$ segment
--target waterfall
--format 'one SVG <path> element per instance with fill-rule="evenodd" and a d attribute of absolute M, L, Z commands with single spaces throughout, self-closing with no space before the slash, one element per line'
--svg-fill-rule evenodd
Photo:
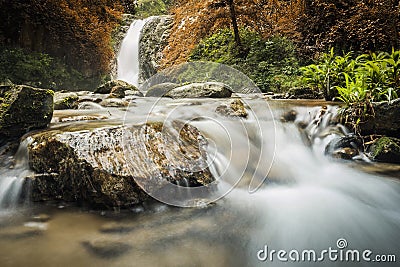
<path fill-rule="evenodd" d="M 139 45 L 141 31 L 147 20 L 146 19 L 142 20 L 135 20 L 131 25 L 122 43 L 120 51 L 117 59 L 118 65 L 118 79 L 123 80 L 136 86 L 140 85 L 139 84 L 139 71 L 140 73 L 139 64 Z"/>
<path fill-rule="evenodd" d="M 24 182 L 24 178 L 33 173 L 29 168 L 28 151 L 27 147 L 31 139 L 28 138 L 21 142 L 17 151 L 13 158 L 13 162 L 12 166 L 8 168 L 4 168 L 0 169 L 0 212 L 3 212 L 5 210 L 11 210 L 15 208 L 20 200 L 20 196 Z"/>

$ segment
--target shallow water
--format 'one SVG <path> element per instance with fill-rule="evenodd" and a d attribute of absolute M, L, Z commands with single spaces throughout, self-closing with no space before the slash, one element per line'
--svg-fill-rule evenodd
<path fill-rule="evenodd" d="M 349 248 L 362 251 L 368 249 L 375 254 L 394 254 L 399 261 L 400 219 L 400 184 L 397 179 L 399 170 L 397 165 L 384 165 L 390 170 L 382 174 L 382 169 L 363 171 L 366 167 L 380 166 L 369 163 L 344 162 L 327 158 L 323 153 L 324 144 L 341 133 L 336 126 L 327 124 L 326 117 L 319 118 L 320 109 L 313 106 L 324 104 L 295 101 L 268 101 L 273 113 L 262 98 L 242 98 L 251 110 L 247 120 L 219 116 L 214 110 L 224 100 L 182 100 L 137 98 L 128 109 L 117 109 L 70 111 L 60 111 L 56 113 L 51 129 L 74 131 L 109 125 L 139 123 L 149 120 L 167 121 L 177 119 L 188 121 L 200 129 L 209 141 L 208 153 L 212 171 L 219 181 L 219 187 L 225 196 L 214 204 L 203 208 L 176 208 L 157 203 L 146 203 L 127 211 L 92 211 L 63 203 L 51 204 L 33 204 L 0 214 L 0 266 L 221 266 L 273 266 L 289 263 L 267 259 L 264 263 L 257 258 L 257 253 L 267 245 L 270 250 L 314 249 L 319 252 L 330 247 L 336 249 L 338 239 L 346 239 Z M 328 261 L 322 262 L 289 262 L 296 266 L 374 266 L 372 262 Z M 301 132 L 294 123 L 283 123 L 279 121 L 283 110 L 295 109 L 299 113 L 296 124 L 304 120 L 309 126 Z M 102 120 L 57 123 L 57 118 L 87 114 L 91 116 L 105 116 Z M 335 108 L 329 106 L 327 114 L 335 114 Z M 306 145 L 303 138 L 311 138 L 310 145 Z M 34 218 L 44 213 L 50 218 Z M 386 266 L 397 266 L 393 263 Z"/>

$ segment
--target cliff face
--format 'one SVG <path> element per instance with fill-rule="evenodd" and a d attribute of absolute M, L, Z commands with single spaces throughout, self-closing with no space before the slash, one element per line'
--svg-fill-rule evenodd
<path fill-rule="evenodd" d="M 139 58 L 140 70 L 139 79 L 139 83 L 142 83 L 149 78 L 155 74 L 160 66 L 161 61 L 163 58 L 163 49 L 167 46 L 170 33 L 171 29 L 173 25 L 173 16 L 164 15 L 162 16 L 155 16 L 150 18 L 145 25 L 142 30 L 140 39 Z"/>

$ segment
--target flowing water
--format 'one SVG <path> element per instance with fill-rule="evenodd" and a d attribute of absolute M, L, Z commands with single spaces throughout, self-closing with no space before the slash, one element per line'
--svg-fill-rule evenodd
<path fill-rule="evenodd" d="M 250 112 L 248 119 L 228 118 L 217 114 L 215 110 L 222 100 L 177 100 L 163 99 L 156 102 L 149 98 L 136 99 L 129 110 L 110 109 L 106 112 L 112 115 L 102 123 L 134 123 L 144 121 L 148 113 L 151 120 L 157 118 L 165 121 L 175 119 L 188 120 L 202 131 L 209 141 L 208 155 L 214 175 L 220 180 L 219 187 L 226 195 L 213 205 L 191 209 L 170 207 L 157 202 L 141 204 L 129 211 L 92 211 L 62 203 L 37 204 L 16 209 L 12 215 L 2 216 L 0 220 L 0 261 L 3 266 L 234 266 L 272 266 L 286 264 L 278 261 L 276 254 L 273 261 L 260 261 L 256 255 L 268 245 L 268 250 L 315 250 L 318 258 L 323 249 L 338 249 L 336 242 L 340 239 L 346 239 L 349 249 L 371 250 L 374 254 L 394 254 L 399 260 L 400 216 L 400 184 L 397 180 L 360 171 L 347 163 L 326 157 L 323 152 L 325 144 L 334 137 L 346 134 L 343 127 L 327 123 L 336 112 L 334 107 L 329 107 L 324 115 L 320 116 L 321 107 L 312 107 L 276 101 L 269 102 L 273 111 L 269 112 L 264 106 L 265 100 L 257 98 L 242 99 L 253 108 L 255 116 Z M 326 256 L 325 262 L 290 262 L 296 266 L 374 266 L 365 262 L 328 261 Z M 54 123 L 53 128 L 80 130 L 89 127 L 90 122 Z M 295 123 L 281 123 L 279 119 L 283 111 L 295 108 L 299 114 Z M 5 177 L 18 177 L 26 174 L 23 160 Z M 71 111 L 56 112 L 56 118 L 70 116 Z M 26 146 L 26 142 L 20 146 L 19 155 L 23 155 Z M 99 111 L 81 110 L 82 114 L 89 113 L 93 116 Z M 266 158 L 258 161 L 259 171 L 254 161 L 261 155 Z M 263 181 L 265 171 L 269 176 L 258 189 L 258 183 Z M 305 129 L 296 126 L 302 123 L 309 124 Z M 243 177 L 233 189 L 237 177 Z M 256 186 L 249 187 L 252 181 L 257 181 Z M 23 171 L 17 175 L 18 165 Z"/>
<path fill-rule="evenodd" d="M 130 83 L 138 87 L 139 69 L 139 63 L 138 65 L 139 57 L 139 47 L 140 33 L 142 29 L 146 22 L 146 20 L 135 20 L 131 25 L 124 40 L 123 40 L 117 60 L 118 62 L 118 79 L 120 79 Z"/>

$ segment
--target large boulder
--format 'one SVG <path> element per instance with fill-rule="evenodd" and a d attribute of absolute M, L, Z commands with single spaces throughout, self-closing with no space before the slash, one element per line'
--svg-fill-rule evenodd
<path fill-rule="evenodd" d="M 103 94 L 111 94 L 111 96 L 118 97 L 125 97 L 124 92 L 128 90 L 131 91 L 135 92 L 136 96 L 143 96 L 143 94 L 133 85 L 121 80 L 115 80 L 107 82 L 106 83 L 98 87 L 94 92 L 94 93 Z"/>
<path fill-rule="evenodd" d="M 162 16 L 154 16 L 149 18 L 144 26 L 141 31 L 140 39 L 139 58 L 140 73 L 139 74 L 139 82 L 142 83 L 157 73 L 158 68 L 159 69 L 161 61 L 163 57 L 163 52 L 164 48 L 168 45 L 168 40 L 173 23 L 173 17 L 168 15 L 164 15 Z"/>
<path fill-rule="evenodd" d="M 225 84 L 217 82 L 208 82 L 204 83 L 193 83 L 172 89 L 163 96 L 170 97 L 175 99 L 182 98 L 226 98 L 231 97 L 232 93 L 232 89 Z"/>
<path fill-rule="evenodd" d="M 364 122 L 359 123 L 360 130 L 362 135 L 366 135 L 375 134 L 391 136 L 395 137 L 400 138 L 400 99 L 397 99 L 390 103 L 386 102 L 376 103 L 372 104 L 374 116 L 368 116 L 368 119 Z M 352 114 L 351 109 L 346 113 Z"/>
<path fill-rule="evenodd" d="M 142 188 L 149 192 L 156 192 L 171 184 L 190 186 L 198 186 L 210 184 L 214 179 L 207 166 L 205 148 L 207 141 L 195 127 L 175 121 L 170 126 L 166 127 L 160 122 L 155 122 L 129 126 L 119 126 L 91 129 L 84 131 L 60 133 L 56 131 L 50 131 L 33 135 L 31 143 L 28 147 L 30 158 L 30 166 L 37 174 L 31 181 L 33 201 L 47 200 L 55 200 L 74 201 L 86 203 L 94 207 L 130 207 L 145 200 L 147 195 Z"/>
<path fill-rule="evenodd" d="M 53 91 L 49 90 L 39 89 L 23 85 L 6 85 L 4 86 L 0 86 L 0 143 L 6 139 L 17 138 L 32 130 L 45 128 L 51 121 L 53 113 Z"/>
<path fill-rule="evenodd" d="M 180 86 L 181 85 L 179 85 L 175 83 L 171 83 L 167 82 L 169 83 L 162 83 L 154 85 L 148 88 L 147 92 L 146 93 L 146 97 L 161 97 L 163 96 L 170 91 Z"/>
<path fill-rule="evenodd" d="M 369 152 L 372 159 L 376 161 L 391 163 L 400 163 L 400 139 L 387 137 L 383 137 L 379 139 L 370 147 L 370 148 Z"/>

